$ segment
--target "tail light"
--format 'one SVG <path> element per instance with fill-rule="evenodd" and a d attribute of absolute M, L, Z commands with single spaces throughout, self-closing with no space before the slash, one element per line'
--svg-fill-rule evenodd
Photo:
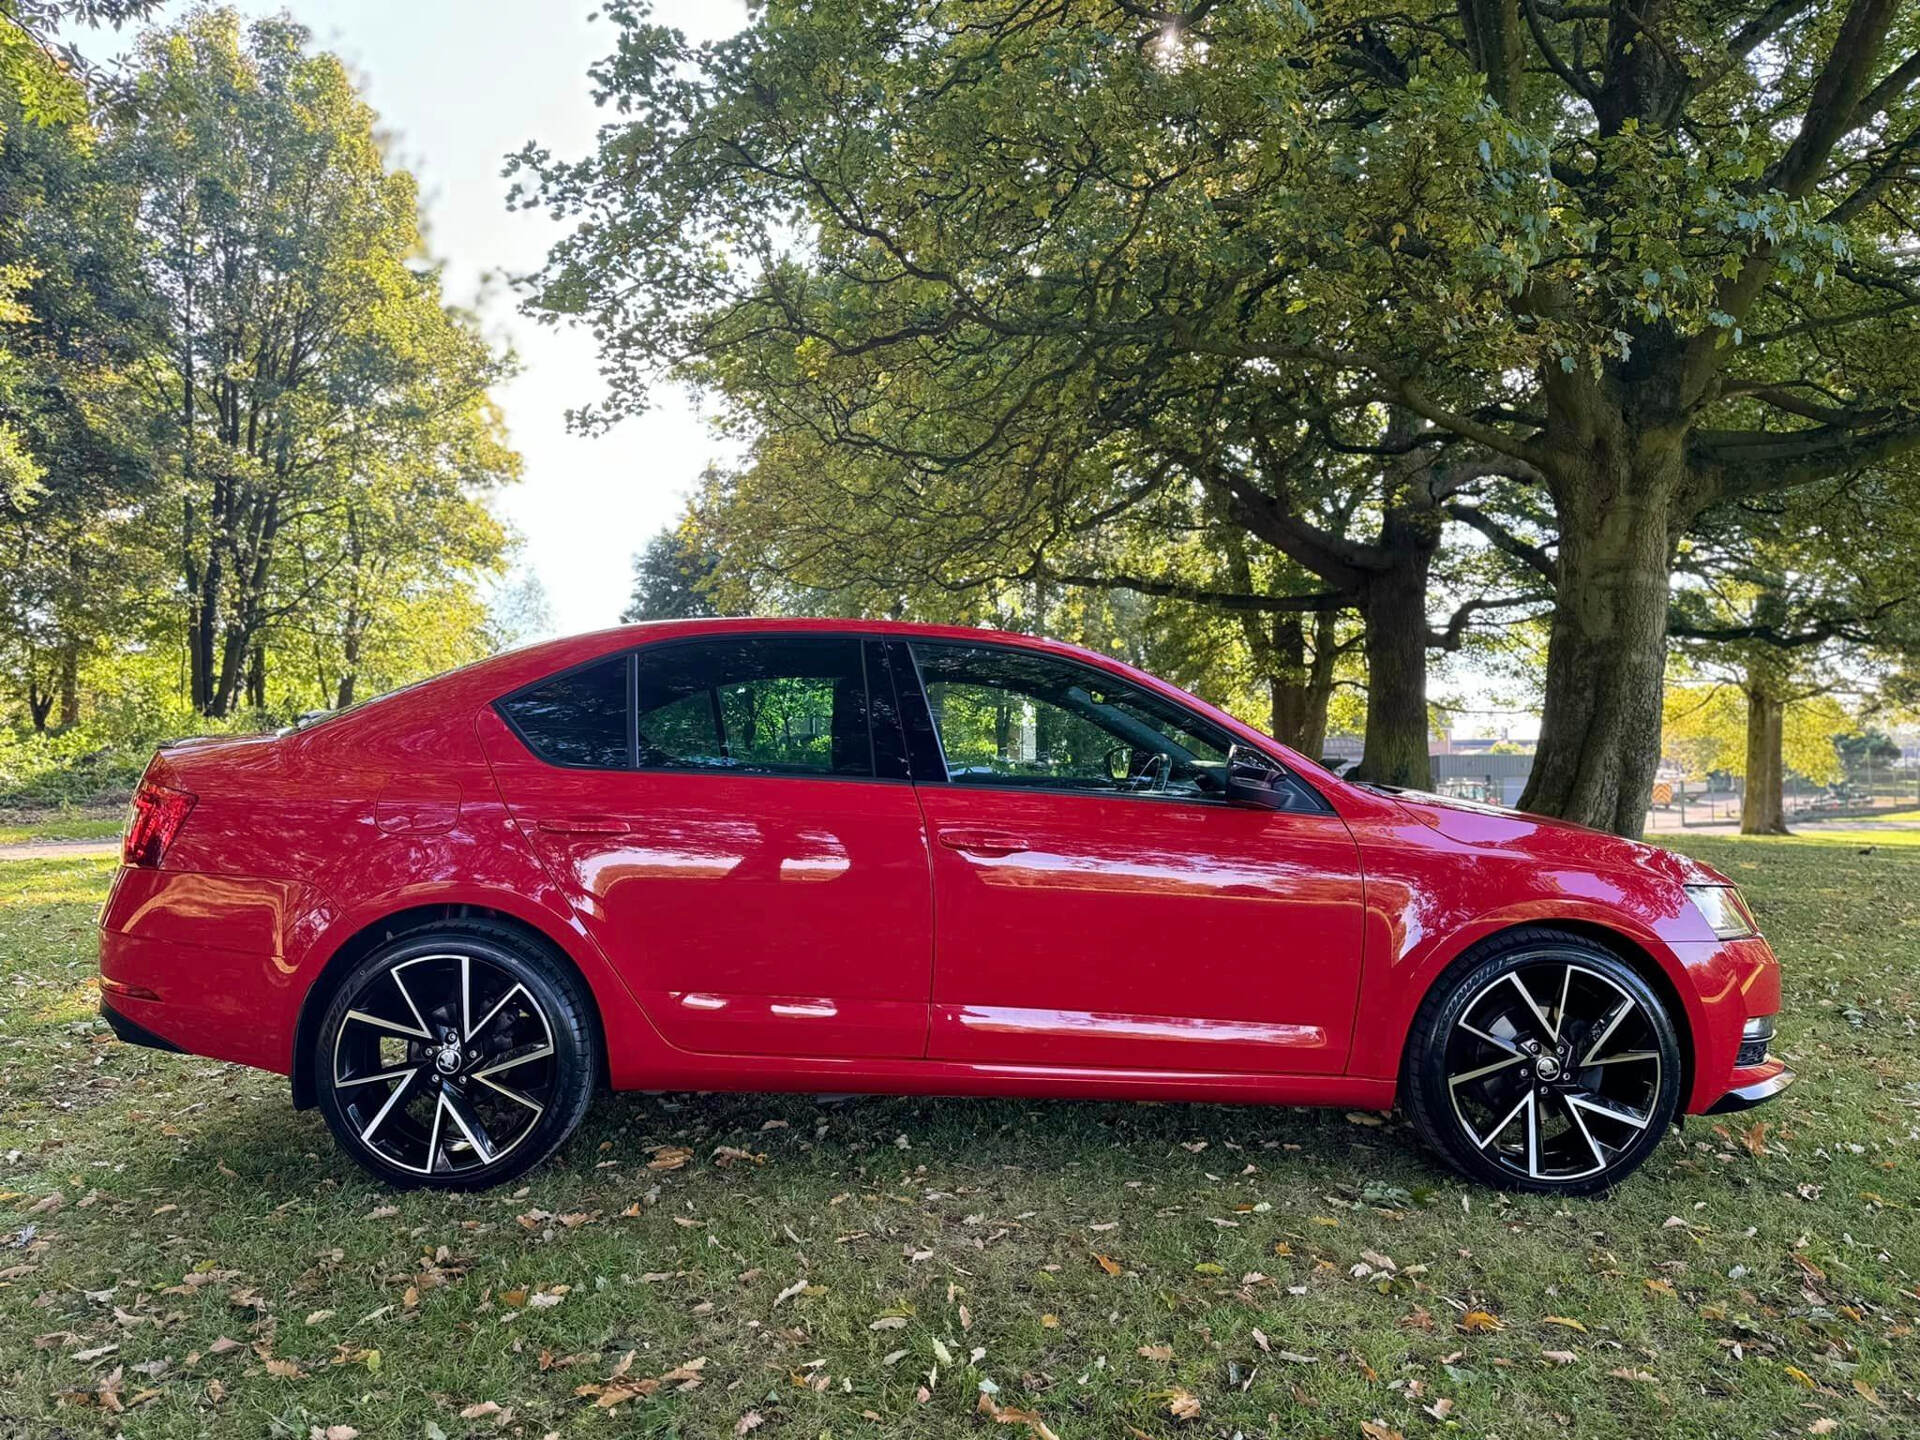
<path fill-rule="evenodd" d="M 154 868 L 159 866 L 166 849 L 178 833 L 196 802 L 196 797 L 188 792 L 144 780 L 134 795 L 128 827 L 123 842 L 123 862 L 130 866 Z"/>

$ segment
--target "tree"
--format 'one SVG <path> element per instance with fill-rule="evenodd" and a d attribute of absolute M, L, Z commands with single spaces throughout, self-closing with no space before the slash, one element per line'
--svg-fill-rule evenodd
<path fill-rule="evenodd" d="M 72 726 L 79 717 L 79 673 L 115 632 L 141 631 L 153 617 L 142 596 L 160 588 L 134 515 L 154 488 L 138 411 L 126 374 L 140 354 L 133 318 L 140 302 L 129 282 L 122 196 L 101 172 L 92 125 L 51 115 L 86 114 L 87 95 L 70 69 L 39 80 L 74 92 L 50 112 L 45 94 L 31 105 L 19 94 L 0 98 L 0 656 L 35 729 Z M 32 50 L 53 65 L 55 53 L 38 34 Z M 0 33 L 19 32 L 20 17 L 0 14 Z M 0 73 L 0 91 L 19 88 L 16 76 Z"/>
<path fill-rule="evenodd" d="M 147 396 L 166 437 L 165 465 L 177 479 L 173 525 L 187 612 L 189 688 L 197 710 L 223 716 L 244 700 L 264 706 L 269 639 L 334 600 L 343 605 L 337 695 L 352 696 L 369 588 L 393 585 L 394 552 L 367 568 L 369 528 L 398 543 L 415 506 L 425 514 L 518 473 L 486 391 L 508 366 L 442 298 L 438 272 L 421 264 L 416 185 L 407 172 L 386 167 L 370 112 L 334 56 L 308 53 L 306 31 L 286 21 L 259 22 L 245 32 L 232 11 L 204 11 L 144 39 L 130 97 L 114 117 L 104 159 L 136 187 L 139 263 L 151 303 L 157 357 Z"/>
<path fill-rule="evenodd" d="M 631 599 L 620 617 L 622 623 L 710 616 L 717 613 L 706 589 L 713 579 L 717 561 L 689 524 L 661 530 L 633 560 L 634 581 Z"/>
<path fill-rule="evenodd" d="M 1747 830 L 1746 799 L 1757 785 L 1767 784 L 1765 773 L 1755 774 L 1749 700 L 1737 679 L 1723 683 L 1682 679 L 1665 689 L 1662 751 L 1694 779 L 1720 773 L 1744 777 L 1742 833 L 1785 833 L 1779 830 Z M 1834 695 L 1816 690 L 1784 699 L 1775 731 L 1781 747 L 1770 763 L 1819 786 L 1834 783 L 1845 773 L 1835 744 L 1852 729 L 1854 722 Z"/>
<path fill-rule="evenodd" d="M 1741 822 L 1743 834 L 1787 834 L 1782 781 L 1789 768 L 1824 779 L 1788 757 L 1790 716 L 1805 721 L 1810 703 L 1844 689 L 1865 689 L 1875 669 L 1908 660 L 1920 641 L 1920 584 L 1911 561 L 1920 543 L 1912 473 L 1908 467 L 1880 467 L 1866 473 L 1809 487 L 1772 506 L 1743 506 L 1705 516 L 1701 533 L 1683 546 L 1670 626 L 1688 666 L 1736 688 L 1745 702 L 1744 757 L 1733 769 L 1745 776 Z"/>
<path fill-rule="evenodd" d="M 1445 464 L 1540 488 L 1551 503 L 1557 548 L 1538 558 L 1555 586 L 1540 746 L 1523 804 L 1629 834 L 1641 829 L 1657 758 L 1670 558 L 1678 538 L 1713 504 L 1780 492 L 1920 444 L 1911 329 L 1920 297 L 1912 153 L 1920 141 L 1920 16 L 1891 2 L 1571 5 L 1534 0 L 1334 4 L 1318 15 L 1250 0 L 1064 0 L 1060 3 L 770 3 L 739 38 L 693 49 L 626 3 L 619 51 L 593 74 L 623 115 L 585 162 L 527 152 L 528 201 L 590 220 L 555 250 L 534 302 L 593 322 L 613 386 L 599 420 L 635 408 L 662 367 L 763 397 L 755 426 L 815 427 L 822 439 L 889 458 L 898 502 L 943 517 L 970 491 L 996 519 L 1073 508 L 1093 439 L 1172 433 L 1186 478 L 1220 488 L 1249 524 L 1287 507 L 1265 457 L 1291 453 L 1301 426 L 1377 445 L 1382 406 L 1414 417 Z"/>
<path fill-rule="evenodd" d="M 159 8 L 160 0 L 0 0 L 0 99 L 28 124 L 43 127 L 70 126 L 86 120 L 93 106 L 95 93 L 106 88 L 106 80 L 74 45 L 55 38 L 63 25 L 118 26 L 146 17 Z"/>

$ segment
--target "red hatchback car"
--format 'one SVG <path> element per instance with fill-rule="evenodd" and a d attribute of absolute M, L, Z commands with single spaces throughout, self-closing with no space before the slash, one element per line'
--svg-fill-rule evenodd
<path fill-rule="evenodd" d="M 1185 693 L 1103 656 L 1022 636 L 881 623 L 720 620 L 632 626 L 509 653 L 273 737 L 182 742 L 159 752 L 142 780 L 101 932 L 102 1013 L 123 1039 L 288 1073 L 296 1106 L 316 1106 L 353 1159 L 393 1184 L 479 1188 L 517 1176 L 564 1144 L 598 1087 L 1129 1097 L 1388 1108 L 1398 1097 L 1434 1149 L 1472 1178 L 1519 1189 L 1579 1193 L 1611 1186 L 1643 1161 L 1677 1114 L 1743 1109 L 1781 1092 L 1793 1074 L 1767 1052 L 1780 996 L 1777 962 L 1725 876 L 1660 849 L 1508 811 L 1348 783 Z"/>

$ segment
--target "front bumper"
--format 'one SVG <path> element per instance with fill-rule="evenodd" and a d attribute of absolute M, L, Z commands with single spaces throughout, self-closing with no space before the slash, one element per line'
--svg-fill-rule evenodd
<path fill-rule="evenodd" d="M 1707 1114 L 1726 1114 L 1750 1109 L 1774 1099 L 1795 1082 L 1796 1074 L 1782 1062 L 1770 1059 L 1764 1064 L 1739 1072 L 1745 1078 L 1708 1107 Z"/>

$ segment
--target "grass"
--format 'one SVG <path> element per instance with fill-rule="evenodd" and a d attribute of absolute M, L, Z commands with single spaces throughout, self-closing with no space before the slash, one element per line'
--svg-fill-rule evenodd
<path fill-rule="evenodd" d="M 98 806 L 75 810 L 21 813 L 13 816 L 0 811 L 0 846 L 69 841 L 112 840 L 123 832 L 126 821 L 125 804 L 110 807 Z"/>
<path fill-rule="evenodd" d="M 1382 1127 L 1330 1113 L 1192 1106 L 666 1095 L 603 1097 L 565 1154 L 510 1195 L 394 1195 L 362 1179 L 274 1077 L 118 1045 L 94 1021 L 92 918 L 112 869 L 104 860 L 0 863 L 0 1436 L 261 1436 L 632 1436 L 1331 1436 L 1901 1436 L 1920 1428 L 1920 1042 L 1920 855 L 1909 849 L 1687 838 L 1685 847 L 1741 879 L 1788 969 L 1783 1047 L 1803 1076 L 1788 1098 L 1744 1121 L 1692 1120 L 1613 1198 L 1568 1203 L 1502 1195 L 1464 1184 L 1427 1162 L 1397 1118 Z M 986 1384 L 1008 1424 L 977 1409 Z"/>

